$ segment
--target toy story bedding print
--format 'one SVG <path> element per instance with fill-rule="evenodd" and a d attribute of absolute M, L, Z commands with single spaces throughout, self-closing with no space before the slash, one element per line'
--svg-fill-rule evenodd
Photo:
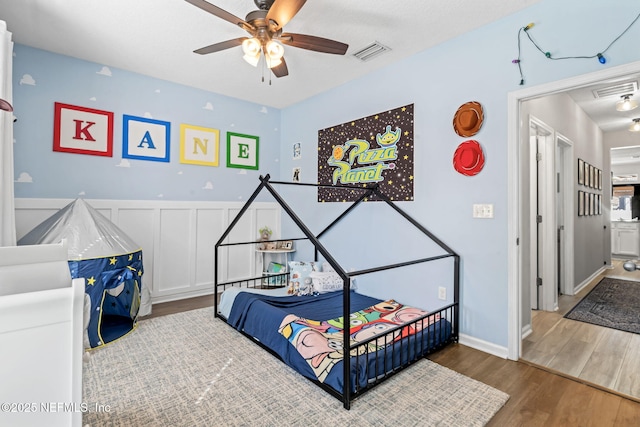
<path fill-rule="evenodd" d="M 367 342 L 367 346 L 359 346 L 357 350 L 351 350 L 351 356 L 363 355 L 373 353 L 397 342 L 406 337 L 413 335 L 440 320 L 440 314 L 425 317 L 423 321 L 390 331 L 394 328 L 428 315 L 426 311 L 413 307 L 403 305 L 393 300 L 388 300 L 350 314 L 350 345 Z M 319 381 L 324 382 L 333 367 L 344 359 L 343 339 L 344 317 L 323 321 L 318 321 L 302 318 L 290 313 L 283 320 L 280 326 L 279 331 L 295 348 L 310 366 Z M 377 336 L 381 338 L 367 341 Z"/>
<path fill-rule="evenodd" d="M 414 105 L 411 104 L 324 129 L 318 131 L 318 183 L 345 186 L 345 189 L 318 187 L 318 202 L 336 202 L 355 201 L 363 193 L 347 189 L 351 186 L 361 187 L 370 184 L 379 183 L 381 191 L 394 201 L 413 201 L 414 159 L 413 151 L 414 145 Z"/>

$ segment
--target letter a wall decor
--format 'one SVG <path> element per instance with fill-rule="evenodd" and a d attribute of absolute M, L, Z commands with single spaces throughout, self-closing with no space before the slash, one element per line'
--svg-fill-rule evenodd
<path fill-rule="evenodd" d="M 410 104 L 356 120 L 329 127 L 318 131 L 318 184 L 344 185 L 345 189 L 318 187 L 318 202 L 333 202 L 354 201 L 362 195 L 362 191 L 349 190 L 350 187 L 361 187 L 378 182 L 381 192 L 394 201 L 412 201 L 414 197 L 413 189 L 414 173 L 414 105 Z"/>
<path fill-rule="evenodd" d="M 218 166 L 219 160 L 219 130 L 184 124 L 180 124 L 180 163 L 213 166 Z"/>
<path fill-rule="evenodd" d="M 55 102 L 54 107 L 54 133 L 53 150 L 55 151 L 112 157 L 113 147 L 113 133 L 114 113 L 110 112 Z"/>
<path fill-rule="evenodd" d="M 259 167 L 259 137 L 241 134 L 237 133 L 227 132 L 227 167 L 249 169 L 257 170 Z"/>
<path fill-rule="evenodd" d="M 169 122 L 127 115 L 123 115 L 123 144 L 122 157 L 130 159 L 145 160 L 164 162 L 170 162 L 170 124 Z"/>

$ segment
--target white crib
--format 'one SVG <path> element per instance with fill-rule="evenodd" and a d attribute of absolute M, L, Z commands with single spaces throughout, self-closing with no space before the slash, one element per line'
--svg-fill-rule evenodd
<path fill-rule="evenodd" d="M 0 426 L 82 426 L 82 380 L 84 279 L 72 279 L 69 271 L 66 245 L 61 244 L 6 247 L 0 247 L 0 405 Z"/>

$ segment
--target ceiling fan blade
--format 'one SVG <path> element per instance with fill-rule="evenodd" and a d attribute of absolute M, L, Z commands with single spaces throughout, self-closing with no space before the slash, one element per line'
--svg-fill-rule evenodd
<path fill-rule="evenodd" d="M 287 24 L 298 12 L 306 2 L 306 0 L 276 0 L 271 6 L 267 14 L 266 19 L 270 26 L 272 31 L 277 31 Z M 271 24 L 270 20 L 274 22 L 275 27 Z"/>
<path fill-rule="evenodd" d="M 271 69 L 271 70 L 276 77 L 280 78 L 288 75 L 288 70 L 284 57 L 282 57 L 281 60 L 282 62 L 278 65 L 272 68 Z"/>
<path fill-rule="evenodd" d="M 255 28 L 244 20 L 206 1 L 202 0 L 185 0 L 189 3 L 197 7 L 218 17 L 242 28 L 248 30 L 255 30 Z"/>
<path fill-rule="evenodd" d="M 284 44 L 300 48 L 325 53 L 344 55 L 349 47 L 347 44 L 324 38 L 309 35 L 290 33 L 284 33 L 277 39 Z"/>
<path fill-rule="evenodd" d="M 195 50 L 194 53 L 200 54 L 202 55 L 216 52 L 241 45 L 244 40 L 248 38 L 245 37 L 229 40 L 217 43 Z"/>

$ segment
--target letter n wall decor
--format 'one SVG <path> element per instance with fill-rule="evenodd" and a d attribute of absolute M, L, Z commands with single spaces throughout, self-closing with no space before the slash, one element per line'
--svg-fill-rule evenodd
<path fill-rule="evenodd" d="M 54 133 L 53 150 L 55 151 L 112 157 L 113 147 L 113 133 L 114 113 L 110 112 L 55 102 L 54 107 Z"/>

